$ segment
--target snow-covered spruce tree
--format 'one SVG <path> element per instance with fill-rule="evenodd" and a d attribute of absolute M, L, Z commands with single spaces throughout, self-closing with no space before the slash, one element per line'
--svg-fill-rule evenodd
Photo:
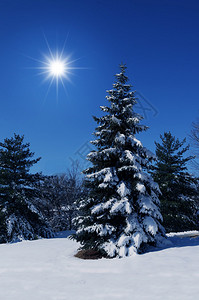
<path fill-rule="evenodd" d="M 29 174 L 29 168 L 40 160 L 40 158 L 35 159 L 31 159 L 34 155 L 29 148 L 29 143 L 23 144 L 24 137 L 15 134 L 11 139 L 6 138 L 3 143 L 0 143 L 0 194 L 1 216 L 1 223 L 6 225 L 2 229 L 3 235 L 0 241 L 7 242 L 12 242 L 24 239 L 34 239 L 40 236 L 47 237 L 51 235 L 51 232 L 39 213 L 33 204 L 33 199 L 38 196 L 38 192 L 35 187 L 35 183 L 40 179 L 40 174 Z"/>
<path fill-rule="evenodd" d="M 153 173 L 153 177 L 156 182 L 158 182 L 160 189 L 162 193 L 160 197 L 161 205 L 161 211 L 164 220 L 163 224 L 167 232 L 174 231 L 174 232 L 179 231 L 198 229 L 199 226 L 198 221 L 198 202 L 197 179 L 192 176 L 188 171 L 187 167 L 187 163 L 193 159 L 193 156 L 184 157 L 185 153 L 189 150 L 189 145 L 184 147 L 186 139 L 180 141 L 171 134 L 171 132 L 165 132 L 164 135 L 160 135 L 162 144 L 155 142 L 156 146 L 156 152 L 157 160 L 154 167 Z"/>
<path fill-rule="evenodd" d="M 140 141 L 136 139 L 135 135 L 147 129 L 146 126 L 139 124 L 142 117 L 133 111 L 133 107 L 136 102 L 134 94 L 131 90 L 131 85 L 127 83 L 129 78 L 125 75 L 126 65 L 120 65 L 121 72 L 115 75 L 117 81 L 113 85 L 113 89 L 108 91 L 107 99 L 111 105 L 107 106 L 102 106 L 101 110 L 107 114 L 99 118 L 95 117 L 94 118 L 98 125 L 94 134 L 98 138 L 91 142 L 98 149 L 89 153 L 88 159 L 93 165 L 85 170 L 86 177 L 85 182 L 88 193 L 86 197 L 81 200 L 79 207 L 79 216 L 74 220 L 78 229 L 74 238 L 82 244 L 82 249 L 91 249 L 96 250 L 109 257 L 113 257 L 117 256 L 121 257 L 128 256 L 143 251 L 147 244 L 155 245 L 160 240 L 164 239 L 164 229 L 161 224 L 162 218 L 159 209 L 159 187 L 152 179 L 147 171 L 148 169 L 148 161 L 154 158 L 153 154 L 144 147 L 142 145 Z"/>

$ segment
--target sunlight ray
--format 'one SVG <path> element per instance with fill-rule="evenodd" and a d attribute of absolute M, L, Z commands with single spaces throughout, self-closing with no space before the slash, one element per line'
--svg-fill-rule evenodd
<path fill-rule="evenodd" d="M 53 55 L 51 50 L 47 39 L 44 32 L 43 31 L 43 35 L 48 49 L 51 56 L 52 59 L 53 57 Z"/>
<path fill-rule="evenodd" d="M 63 45 L 62 50 L 60 54 L 61 59 L 62 58 L 65 48 L 67 40 L 68 40 L 69 32 L 68 32 L 65 40 Z"/>

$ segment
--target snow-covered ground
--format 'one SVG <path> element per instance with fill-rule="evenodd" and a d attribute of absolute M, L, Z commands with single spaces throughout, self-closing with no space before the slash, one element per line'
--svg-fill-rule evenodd
<path fill-rule="evenodd" d="M 132 300 L 142 299 L 189 300 L 198 299 L 199 291 L 199 240 L 198 233 L 195 231 L 194 235 L 189 233 L 184 234 L 170 234 L 169 237 L 173 244 L 170 248 L 154 251 L 141 255 L 128 258 L 118 259 L 84 260 L 73 257 L 79 245 L 75 242 L 65 238 L 63 233 L 59 238 L 33 241 L 26 241 L 14 244 L 4 244 L 0 245 L 0 299 L 5 300 L 9 299 L 18 300 L 103 300 L 111 300 L 115 299 Z"/>

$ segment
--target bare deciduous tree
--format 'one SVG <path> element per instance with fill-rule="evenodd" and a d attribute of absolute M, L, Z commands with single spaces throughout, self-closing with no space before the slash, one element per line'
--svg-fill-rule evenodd
<path fill-rule="evenodd" d="M 192 163 L 192 164 L 197 171 L 199 171 L 199 118 L 197 121 L 192 123 L 192 127 L 191 132 L 189 136 L 191 143 L 191 145 L 193 149 L 193 154 L 195 155 L 195 159 Z"/>
<path fill-rule="evenodd" d="M 40 195 L 38 200 L 37 198 L 37 206 L 39 206 L 39 209 L 45 217 L 49 224 L 56 233 L 56 231 L 71 230 L 72 228 L 72 220 L 76 214 L 76 202 L 81 195 L 82 189 L 82 182 L 78 165 L 77 163 L 72 165 L 71 169 L 70 169 L 65 173 L 57 175 L 49 176 L 45 176 L 43 182 L 40 183 Z"/>

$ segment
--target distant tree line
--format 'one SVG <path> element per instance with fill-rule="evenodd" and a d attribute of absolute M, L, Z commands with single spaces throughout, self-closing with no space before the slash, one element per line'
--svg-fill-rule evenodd
<path fill-rule="evenodd" d="M 100 118 L 93 117 L 98 124 L 95 133 L 96 138 L 92 143 L 96 146 L 96 151 L 92 151 L 88 156 L 90 167 L 83 171 L 84 175 L 82 177 L 78 164 L 74 164 L 66 173 L 49 176 L 39 173 L 34 174 L 30 172 L 32 166 L 39 162 L 41 158 L 34 158 L 34 154 L 30 149 L 30 144 L 24 142 L 24 137 L 17 134 L 0 142 L 0 239 L 1 243 L 36 239 L 40 237 L 52 237 L 59 231 L 77 229 L 74 238 L 82 244 L 82 249 L 93 249 L 108 257 L 131 255 L 135 251 L 143 251 L 146 244 L 155 244 L 160 237 L 165 237 L 165 232 L 193 230 L 199 230 L 199 189 L 197 176 L 190 173 L 188 164 L 197 158 L 199 146 L 199 122 L 194 123 L 190 136 L 194 151 L 193 155 L 187 155 L 189 148 L 185 139 L 181 141 L 169 131 L 160 136 L 160 141 L 156 142 L 156 156 L 147 150 L 135 136 L 140 132 L 144 131 L 148 128 L 141 124 L 142 117 L 133 111 L 133 107 L 136 102 L 134 93 L 130 91 L 131 85 L 127 84 L 128 78 L 125 74 L 125 66 L 121 65 L 121 72 L 115 76 L 117 80 L 107 98 L 111 105 L 100 107 L 106 115 Z M 195 169 L 199 168 L 196 162 Z"/>

